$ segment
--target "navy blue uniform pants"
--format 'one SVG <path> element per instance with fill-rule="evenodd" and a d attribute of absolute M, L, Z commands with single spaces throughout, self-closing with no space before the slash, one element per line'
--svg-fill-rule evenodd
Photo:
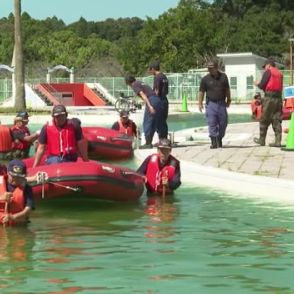
<path fill-rule="evenodd" d="M 163 111 L 163 103 L 161 99 L 156 96 L 152 96 L 148 98 L 150 103 L 153 107 L 155 110 L 155 114 L 150 113 L 149 109 L 146 105 L 145 109 L 143 121 L 143 130 L 145 135 L 145 139 L 147 144 L 151 144 L 155 131 L 159 133 L 162 127 L 164 120 L 162 113 Z"/>
<path fill-rule="evenodd" d="M 207 122 L 209 129 L 209 136 L 212 137 L 217 137 L 221 139 L 225 136 L 225 133 L 228 122 L 228 117 L 226 103 L 225 101 L 221 101 L 215 102 L 209 101 L 207 105 L 206 106 L 206 114 Z"/>
<path fill-rule="evenodd" d="M 169 103 L 167 97 L 161 97 L 162 105 L 162 123 L 157 130 L 160 139 L 161 138 L 167 138 L 168 134 L 168 128 L 167 121 L 169 109 Z"/>

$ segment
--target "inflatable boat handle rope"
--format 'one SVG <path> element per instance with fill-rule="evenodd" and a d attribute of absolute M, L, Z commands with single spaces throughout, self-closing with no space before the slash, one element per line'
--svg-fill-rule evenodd
<path fill-rule="evenodd" d="M 76 192 L 81 192 L 81 188 L 79 187 L 74 187 L 60 184 L 49 180 L 48 174 L 45 172 L 38 172 L 37 175 L 37 183 L 41 183 L 42 185 L 42 198 L 46 197 L 45 196 L 45 183 L 49 183 L 56 186 L 60 187 Z"/>

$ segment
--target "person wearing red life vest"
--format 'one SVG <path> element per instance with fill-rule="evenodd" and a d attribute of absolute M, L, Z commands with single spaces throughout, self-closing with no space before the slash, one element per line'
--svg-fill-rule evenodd
<path fill-rule="evenodd" d="M 282 113 L 283 103 L 282 99 L 283 79 L 283 75 L 276 67 L 275 61 L 270 57 L 264 64 L 265 71 L 260 81 L 258 81 L 255 83 L 258 87 L 264 91 L 264 97 L 262 100 L 262 114 L 259 120 L 259 138 L 254 138 L 253 141 L 261 146 L 265 146 L 265 142 L 268 128 L 271 123 L 273 130 L 275 134 L 275 141 L 269 144 L 270 147 L 281 147 L 282 131 Z"/>
<path fill-rule="evenodd" d="M 26 174 L 26 165 L 22 161 L 18 159 L 14 159 L 8 163 L 7 167 L 7 171 L 1 167 L 2 172 L 0 174 L 0 221 L 3 225 L 24 224 L 28 222 L 28 218 L 32 209 L 34 208 L 33 194 L 32 189 L 27 183 Z"/>
<path fill-rule="evenodd" d="M 38 133 L 35 133 L 31 134 L 29 128 L 27 127 L 28 121 L 28 116 L 27 112 L 19 112 L 14 119 L 14 124 L 10 129 L 11 134 L 12 138 L 12 151 L 7 154 L 7 159 L 19 158 L 23 158 L 28 157 L 30 149 L 31 144 L 38 138 Z"/>
<path fill-rule="evenodd" d="M 77 161 L 78 155 L 79 153 L 83 160 L 88 162 L 88 157 L 86 149 L 84 147 L 82 130 L 80 125 L 74 122 L 67 118 L 67 114 L 66 107 L 60 104 L 54 106 L 52 110 L 52 115 L 53 119 L 51 123 L 44 125 L 41 131 L 38 139 L 39 143 L 34 162 L 33 167 L 38 166 L 41 159 L 46 150 L 47 157 L 46 164 L 50 164 L 66 162 L 73 162 Z"/>
<path fill-rule="evenodd" d="M 137 127 L 135 123 L 130 119 L 129 118 L 129 112 L 125 110 L 121 110 L 123 111 L 120 111 L 120 119 L 116 122 L 113 124 L 111 129 L 116 130 L 123 134 L 125 134 L 129 136 L 137 137 Z"/>
<path fill-rule="evenodd" d="M 145 176 L 145 184 L 147 191 L 147 195 L 151 195 L 155 193 L 161 194 L 163 190 L 164 185 L 166 193 L 171 193 L 178 188 L 181 184 L 181 176 L 180 163 L 175 157 L 171 155 L 171 150 L 172 148 L 170 140 L 164 138 L 159 140 L 158 146 L 157 153 L 150 155 L 146 158 L 136 172 Z"/>

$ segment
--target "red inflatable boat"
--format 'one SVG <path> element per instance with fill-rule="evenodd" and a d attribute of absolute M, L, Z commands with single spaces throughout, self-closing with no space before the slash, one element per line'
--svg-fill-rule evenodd
<path fill-rule="evenodd" d="M 33 188 L 35 199 L 57 197 L 70 193 L 76 192 L 81 194 L 81 198 L 85 194 L 104 200 L 121 201 L 134 201 L 140 198 L 144 189 L 144 181 L 142 177 L 134 171 L 130 169 L 109 164 L 95 161 L 84 162 L 80 159 L 76 162 L 46 165 L 41 165 L 35 168 L 32 168 L 33 158 L 24 159 L 28 169 L 28 175 L 31 176 L 35 175 L 39 171 L 44 172 L 48 175 L 48 179 L 45 184 L 32 183 L 31 185 Z"/>
<path fill-rule="evenodd" d="M 86 139 L 88 146 L 88 153 L 90 158 L 117 159 L 124 159 L 129 158 L 133 156 L 133 137 L 128 136 L 119 132 L 115 130 L 110 129 L 101 127 L 82 127 L 84 138 Z"/>

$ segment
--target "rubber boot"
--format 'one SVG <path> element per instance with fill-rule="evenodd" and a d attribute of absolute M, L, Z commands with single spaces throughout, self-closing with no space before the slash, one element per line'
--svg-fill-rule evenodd
<path fill-rule="evenodd" d="M 269 144 L 270 147 L 281 147 L 281 141 L 282 137 L 281 134 L 275 134 L 275 140 L 274 142 Z"/>
<path fill-rule="evenodd" d="M 254 137 L 253 139 L 254 143 L 259 144 L 261 146 L 265 146 L 265 138 L 260 138 Z"/>
<path fill-rule="evenodd" d="M 211 144 L 210 149 L 214 149 L 218 148 L 217 137 L 211 137 Z"/>
<path fill-rule="evenodd" d="M 222 148 L 223 147 L 222 138 L 221 137 L 217 137 L 217 146 L 218 148 Z"/>
<path fill-rule="evenodd" d="M 254 139 L 253 137 L 253 140 L 255 143 L 260 145 L 261 146 L 265 146 L 265 140 L 267 133 L 268 127 L 269 126 L 261 123 L 259 125 L 259 138 L 255 137 Z"/>

